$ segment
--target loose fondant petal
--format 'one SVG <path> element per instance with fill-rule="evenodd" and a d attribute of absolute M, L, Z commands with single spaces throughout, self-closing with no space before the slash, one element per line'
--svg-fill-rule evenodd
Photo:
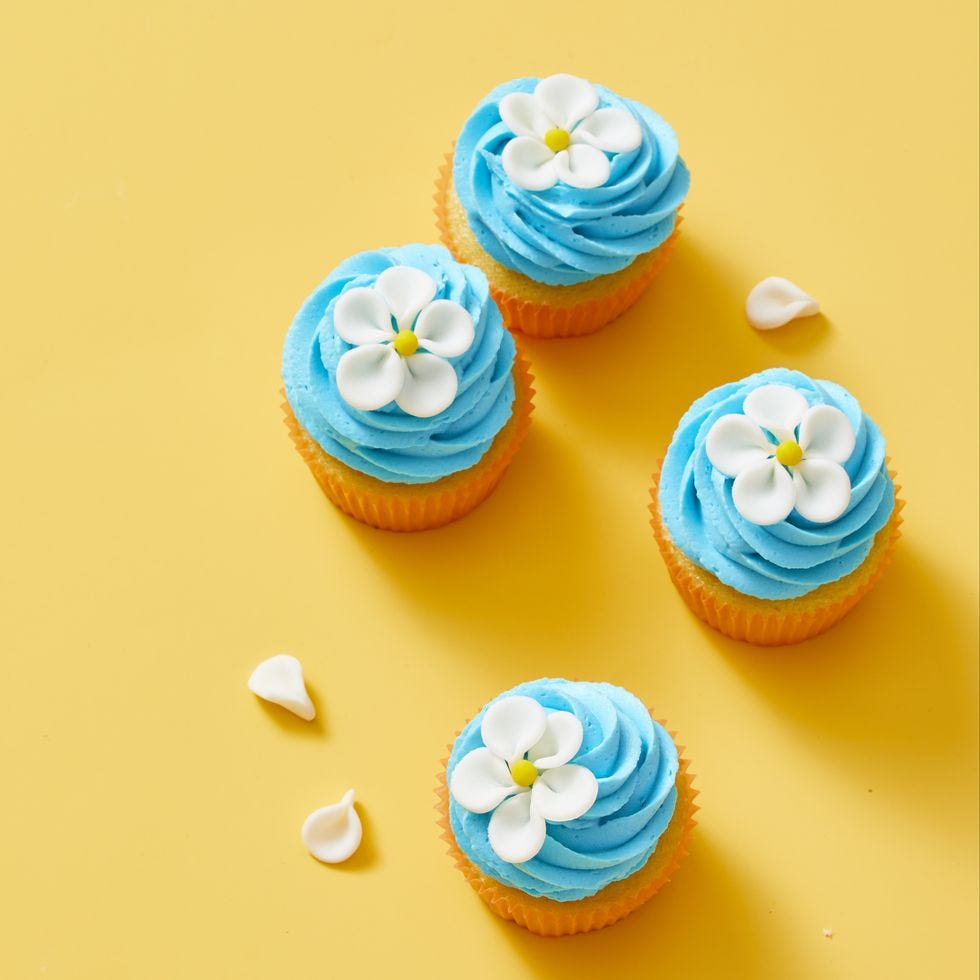
<path fill-rule="evenodd" d="M 310 853 L 319 861 L 330 864 L 340 863 L 351 857 L 360 845 L 362 838 L 362 824 L 354 806 L 354 792 L 351 788 L 339 803 L 326 806 L 315 811 L 306 818 L 301 831 L 302 838 Z"/>
<path fill-rule="evenodd" d="M 264 661 L 255 668 L 248 681 L 248 688 L 260 698 L 282 706 L 304 720 L 313 720 L 316 715 L 315 708 L 306 689 L 301 662 L 296 657 L 286 654 L 279 654 Z"/>
<path fill-rule="evenodd" d="M 811 316 L 819 312 L 819 305 L 815 299 L 806 293 L 791 281 L 781 277 L 768 277 L 757 284 L 749 293 L 746 302 L 746 315 L 752 326 L 761 330 L 773 329 L 782 326 L 796 318 Z"/>

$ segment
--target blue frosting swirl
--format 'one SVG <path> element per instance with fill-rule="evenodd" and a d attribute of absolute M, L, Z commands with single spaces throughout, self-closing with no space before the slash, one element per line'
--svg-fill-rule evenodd
<path fill-rule="evenodd" d="M 778 600 L 799 597 L 847 575 L 860 566 L 870 551 L 876 534 L 886 525 L 894 507 L 894 486 L 885 463 L 885 443 L 880 431 L 849 392 L 833 382 L 814 380 L 799 372 L 777 367 L 719 387 L 698 399 L 681 419 L 667 453 L 661 473 L 659 495 L 662 518 L 672 540 L 686 557 L 741 593 L 764 599 Z M 769 526 L 754 525 L 739 514 L 732 501 L 732 479 L 715 470 L 707 456 L 704 440 L 715 421 L 725 414 L 742 414 L 744 398 L 753 390 L 767 384 L 787 385 L 801 391 L 810 406 L 822 404 L 836 407 L 846 414 L 856 433 L 856 447 L 844 467 L 852 483 L 851 502 L 842 517 L 823 525 L 809 522 L 794 511 L 783 522 Z"/>
<path fill-rule="evenodd" d="M 565 823 L 548 823 L 544 847 L 531 861 L 515 866 L 499 859 L 488 844 L 488 826 L 491 814 L 473 814 L 450 798 L 450 823 L 458 845 L 469 860 L 488 876 L 535 897 L 547 897 L 561 902 L 585 898 L 641 869 L 653 853 L 674 812 L 677 796 L 675 784 L 679 764 L 677 750 L 666 730 L 652 719 L 643 704 L 626 690 L 606 683 L 573 682 L 562 679 L 544 679 L 521 684 L 490 702 L 514 695 L 530 696 L 547 709 L 574 712 L 585 732 L 580 750 L 571 761 L 592 770 L 600 786 L 596 802 L 582 818 Z M 489 703 L 464 729 L 455 742 L 447 767 L 447 780 L 460 760 L 470 751 L 483 745 L 480 727 Z"/>
<path fill-rule="evenodd" d="M 358 471 L 387 482 L 428 483 L 477 464 L 511 416 L 516 391 L 511 369 L 516 353 L 512 336 L 504 329 L 500 312 L 490 297 L 486 276 L 478 268 L 457 263 L 443 246 L 412 245 L 359 253 L 340 264 L 304 303 L 289 330 L 284 344 L 282 372 L 287 400 L 300 423 L 326 453 Z M 348 288 L 371 286 L 386 268 L 404 264 L 424 271 L 438 283 L 436 297 L 451 300 L 465 307 L 474 318 L 475 341 L 463 355 L 449 359 L 459 379 L 458 395 L 449 407 L 432 418 L 418 418 L 405 413 L 393 403 L 375 412 L 355 409 L 340 396 L 335 382 L 337 363 L 350 346 L 333 331 L 333 311 L 337 298 Z"/>
<path fill-rule="evenodd" d="M 454 186 L 480 246 L 502 265 L 548 285 L 571 285 L 625 269 L 637 256 L 661 245 L 673 231 L 677 211 L 689 189 L 689 172 L 679 156 L 677 138 L 669 125 L 649 108 L 596 85 L 600 108 L 610 107 L 629 112 L 640 125 L 644 139 L 638 149 L 612 155 L 609 181 L 597 188 L 579 189 L 560 182 L 546 191 L 531 191 L 514 184 L 504 172 L 501 155 L 513 135 L 500 118 L 499 103 L 510 92 L 533 92 L 538 78 L 522 78 L 499 86 L 479 104 L 465 124 L 456 144 L 453 167 Z"/>

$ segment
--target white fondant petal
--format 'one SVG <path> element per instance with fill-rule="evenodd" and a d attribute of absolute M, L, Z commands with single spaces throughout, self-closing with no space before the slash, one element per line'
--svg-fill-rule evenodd
<path fill-rule="evenodd" d="M 541 140 L 546 132 L 558 125 L 547 114 L 531 94 L 523 92 L 513 92 L 504 96 L 499 105 L 499 113 L 504 124 L 517 136 L 532 137 Z"/>
<path fill-rule="evenodd" d="M 748 466 L 765 460 L 774 454 L 775 449 L 758 425 L 745 415 L 729 414 L 718 419 L 709 431 L 705 441 L 706 453 L 713 466 L 727 476 L 734 477 Z"/>
<path fill-rule="evenodd" d="M 354 408 L 365 411 L 372 411 L 387 405 L 399 395 L 405 383 L 407 372 L 401 358 L 390 344 L 371 344 L 350 349 L 339 359 L 336 375 L 336 384 L 341 397 Z"/>
<path fill-rule="evenodd" d="M 439 299 L 431 303 L 422 310 L 416 322 L 414 331 L 421 347 L 433 354 L 446 358 L 462 355 L 471 345 L 475 335 L 473 319 L 469 312 L 459 304 L 449 300 Z"/>
<path fill-rule="evenodd" d="M 773 433 L 780 441 L 793 439 L 795 431 L 808 407 L 806 399 L 799 391 L 786 385 L 772 384 L 755 389 L 746 396 L 743 405 L 743 412 L 759 425 Z"/>
<path fill-rule="evenodd" d="M 773 459 L 753 464 L 742 470 L 736 477 L 732 487 L 733 501 L 737 510 L 746 520 L 761 526 L 776 524 L 788 517 L 793 509 L 796 496 L 793 479 L 784 467 Z"/>
<path fill-rule="evenodd" d="M 637 148 L 642 141 L 642 131 L 636 119 L 626 111 L 614 108 L 603 108 L 597 110 L 582 121 L 571 134 L 572 142 L 584 142 L 606 152 L 626 152 Z"/>
<path fill-rule="evenodd" d="M 325 863 L 339 863 L 348 859 L 357 850 L 362 838 L 362 824 L 353 804 L 354 790 L 349 790 L 339 803 L 321 808 L 310 814 L 304 822 L 301 833 L 304 843 L 312 855 L 318 860 Z"/>
<path fill-rule="evenodd" d="M 531 810 L 531 793 L 524 792 L 505 801 L 493 812 L 488 825 L 488 839 L 491 847 L 500 859 L 509 863 L 518 864 L 531 860 L 540 850 L 544 843 L 546 832 L 545 820 Z"/>
<path fill-rule="evenodd" d="M 535 88 L 534 99 L 557 127 L 570 131 L 597 108 L 599 100 L 598 94 L 593 86 L 585 80 L 568 74 L 556 74 L 540 81 Z"/>
<path fill-rule="evenodd" d="M 508 763 L 512 763 L 524 757 L 525 753 L 540 740 L 545 731 L 547 720 L 545 711 L 538 702 L 530 697 L 515 695 L 497 701 L 488 708 L 481 723 L 481 734 L 484 744 L 496 755 Z"/>
<path fill-rule="evenodd" d="M 605 183 L 610 173 L 609 160 L 603 152 L 586 143 L 573 143 L 568 149 L 555 154 L 554 167 L 559 179 L 570 186 L 582 189 L 599 187 Z"/>
<path fill-rule="evenodd" d="M 356 345 L 375 344 L 390 340 L 395 336 L 391 320 L 391 314 L 383 296 L 373 288 L 357 287 L 342 293 L 334 307 L 333 320 L 335 332 L 346 342 Z"/>
<path fill-rule="evenodd" d="M 508 177 L 517 185 L 528 190 L 537 191 L 547 190 L 557 183 L 558 177 L 555 168 L 555 154 L 541 141 L 533 138 L 520 136 L 510 141 L 505 146 L 500 160 Z"/>
<path fill-rule="evenodd" d="M 411 329 L 417 316 L 424 307 L 431 302 L 437 291 L 437 285 L 433 279 L 423 271 L 410 266 L 394 266 L 385 270 L 378 276 L 374 287 L 384 298 L 400 329 Z"/>
<path fill-rule="evenodd" d="M 587 768 L 577 765 L 565 765 L 542 772 L 532 786 L 531 793 L 532 810 L 546 820 L 553 822 L 566 822 L 583 816 L 594 804 L 598 794 L 598 783 L 594 774 Z"/>
<path fill-rule="evenodd" d="M 260 698 L 282 706 L 304 720 L 313 720 L 316 715 L 315 708 L 306 689 L 301 662 L 296 657 L 286 654 L 279 654 L 260 663 L 254 670 L 248 682 L 249 689 Z"/>
<path fill-rule="evenodd" d="M 839 464 L 828 459 L 805 459 L 794 468 L 792 477 L 796 493 L 795 508 L 807 520 L 818 523 L 827 523 L 837 519 L 845 512 L 850 502 L 851 486 L 847 474 Z"/>
<path fill-rule="evenodd" d="M 837 407 L 825 405 L 819 405 L 811 408 L 806 412 L 800 424 L 799 443 L 806 459 L 825 458 L 837 463 L 846 462 L 854 451 L 856 440 L 855 432 L 846 415 Z"/>
<path fill-rule="evenodd" d="M 819 312 L 819 303 L 792 282 L 782 277 L 768 277 L 753 287 L 746 300 L 746 315 L 751 325 L 760 330 L 774 329 L 783 325 L 796 318 L 810 316 Z"/>
<path fill-rule="evenodd" d="M 527 758 L 539 770 L 552 769 L 563 765 L 573 758 L 580 748 L 583 737 L 583 727 L 578 718 L 569 711 L 556 711 L 547 714 L 544 735 L 528 750 Z"/>
<path fill-rule="evenodd" d="M 446 360 L 433 354 L 421 353 L 404 358 L 405 381 L 395 400 L 397 405 L 408 414 L 420 418 L 428 418 L 437 415 L 453 403 L 458 389 L 458 378 L 454 369 Z"/>
<path fill-rule="evenodd" d="M 471 751 L 461 759 L 454 769 L 450 781 L 450 793 L 459 805 L 472 813 L 485 813 L 495 808 L 506 798 L 520 790 L 511 777 L 507 763 L 487 748 L 481 747 Z"/>

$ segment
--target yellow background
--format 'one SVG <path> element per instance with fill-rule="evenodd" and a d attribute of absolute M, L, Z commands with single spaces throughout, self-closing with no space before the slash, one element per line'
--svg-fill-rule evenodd
<path fill-rule="evenodd" d="M 447 4 L 387 2 L 352 4 L 17 4 L 6 11 L 0 45 L 3 508 L 0 692 L 0 974 L 10 978 L 359 977 L 963 978 L 976 976 L 977 231 L 977 17 L 972 1 L 788 3 Z M 374 532 L 343 518 L 326 502 L 287 439 L 279 411 L 278 364 L 283 334 L 300 302 L 341 258 L 365 248 L 433 239 L 430 192 L 437 166 L 473 104 L 502 79 L 569 69 L 652 105 L 675 126 L 694 178 L 679 249 L 651 292 L 618 324 L 589 340 L 530 344 L 539 390 L 534 429 L 495 497 L 458 526 L 410 538 Z M 646 522 L 648 476 L 689 401 L 713 385 L 782 363 L 851 387 L 885 432 L 909 502 L 904 546 L 886 580 L 838 630 L 800 648 L 766 652 L 727 641 L 694 621 L 671 588 Z M 491 916 L 444 857 L 431 812 L 436 767 L 453 732 L 494 693 L 542 674 L 617 681 L 654 705 L 688 744 L 704 806 L 695 848 L 674 882 L 645 909 L 615 929 L 570 940 L 542 941 Z M 318 866 L 298 839 L 305 814 L 339 796 L 356 786 L 367 830 L 363 850 L 345 867 Z M 256 662 L 283 649 L 303 659 L 322 719 L 309 726 L 257 702 L 244 685 Z M 827 315 L 767 335 L 751 331 L 741 309 L 749 287 L 770 273 L 791 277 L 821 300 Z"/>

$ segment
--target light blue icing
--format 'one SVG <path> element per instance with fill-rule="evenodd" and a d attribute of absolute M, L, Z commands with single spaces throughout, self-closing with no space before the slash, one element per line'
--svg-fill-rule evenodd
<path fill-rule="evenodd" d="M 549 710 L 572 711 L 582 723 L 584 735 L 580 751 L 570 762 L 589 768 L 597 777 L 599 788 L 597 800 L 584 817 L 565 823 L 548 823 L 546 840 L 539 854 L 519 866 L 502 861 L 489 846 L 487 830 L 491 814 L 473 814 L 450 799 L 450 821 L 457 843 L 469 860 L 488 876 L 535 897 L 546 897 L 563 902 L 589 897 L 605 887 L 640 870 L 653 853 L 674 812 L 677 796 L 675 782 L 678 771 L 678 752 L 666 730 L 652 719 L 643 704 L 626 690 L 606 683 L 573 682 L 561 679 L 543 679 L 519 685 L 495 699 L 525 694 Z M 484 744 L 479 729 L 489 703 L 465 728 L 453 746 L 447 768 L 447 779 L 463 756 Z"/>
<path fill-rule="evenodd" d="M 814 380 L 799 372 L 777 367 L 717 388 L 698 399 L 681 419 L 667 453 L 661 474 L 659 496 L 662 519 L 673 542 L 689 559 L 743 594 L 775 600 L 799 597 L 851 573 L 866 559 L 876 534 L 886 525 L 894 507 L 894 486 L 885 464 L 885 443 L 880 431 L 849 392 L 833 382 Z M 809 405 L 832 405 L 844 412 L 856 432 L 856 445 L 850 458 L 843 464 L 852 484 L 851 501 L 843 516 L 826 524 L 809 523 L 795 511 L 778 525 L 755 526 L 739 514 L 732 502 L 732 480 L 712 467 L 704 447 L 707 434 L 716 420 L 726 414 L 742 414 L 745 395 L 760 386 L 776 383 L 793 387 L 805 396 Z"/>
<path fill-rule="evenodd" d="M 358 471 L 387 482 L 428 483 L 477 464 L 511 416 L 515 390 L 511 369 L 516 355 L 512 336 L 503 328 L 501 314 L 490 297 L 486 277 L 478 268 L 457 263 L 443 246 L 411 245 L 360 253 L 340 264 L 304 303 L 289 330 L 284 344 L 282 372 L 287 400 L 300 423 L 326 453 Z M 408 265 L 424 271 L 437 282 L 436 298 L 449 299 L 465 307 L 473 317 L 476 337 L 468 351 L 450 360 L 459 380 L 457 397 L 447 409 L 432 418 L 418 418 L 405 413 L 393 403 L 377 411 L 358 411 L 340 397 L 335 381 L 338 359 L 352 347 L 333 332 L 333 311 L 338 296 L 349 288 L 371 286 L 382 271 L 396 265 Z"/>
<path fill-rule="evenodd" d="M 644 138 L 636 150 L 610 155 L 611 175 L 603 186 L 581 190 L 560 182 L 546 191 L 532 191 L 519 187 L 505 174 L 501 159 L 505 144 L 515 136 L 500 119 L 499 102 L 510 92 L 533 92 L 538 78 L 522 78 L 499 86 L 479 104 L 465 124 L 456 144 L 453 167 L 454 186 L 480 246 L 502 265 L 548 285 L 571 285 L 625 269 L 636 257 L 661 245 L 673 232 L 677 211 L 689 189 L 689 172 L 679 156 L 677 138 L 669 125 L 649 108 L 596 85 L 600 108 L 611 107 L 629 112 L 639 123 Z"/>

